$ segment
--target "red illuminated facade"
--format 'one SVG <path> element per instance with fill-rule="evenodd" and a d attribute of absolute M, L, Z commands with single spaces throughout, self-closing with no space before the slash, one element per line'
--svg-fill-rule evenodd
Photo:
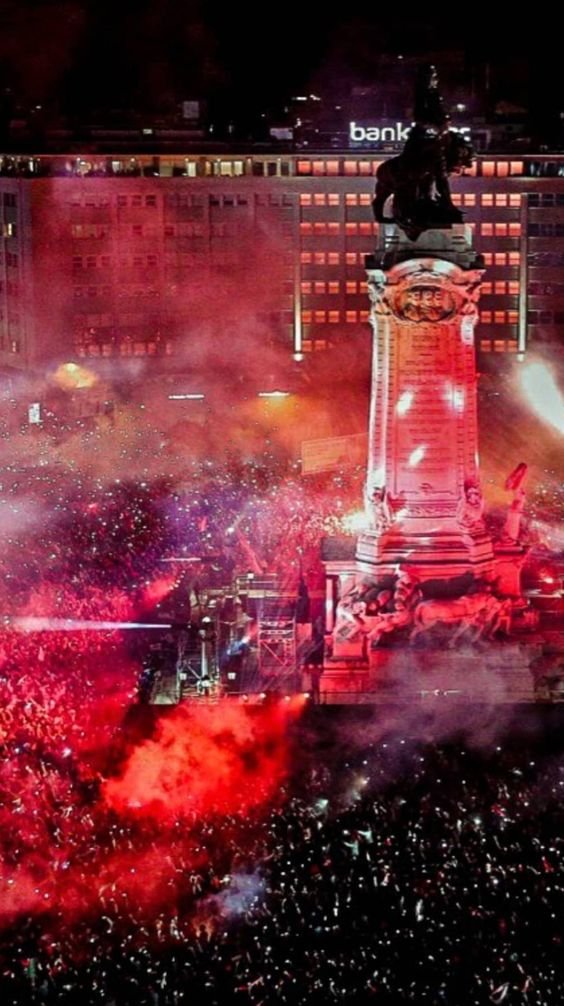
<path fill-rule="evenodd" d="M 165 366 L 196 333 L 226 326 L 222 303 L 232 303 L 243 280 L 253 295 L 254 322 L 263 327 L 266 339 L 300 357 L 348 342 L 368 332 L 368 308 L 364 259 L 373 249 L 377 233 L 370 208 L 376 168 L 383 158 L 362 153 L 169 156 L 4 159 L 0 177 L 2 244 L 0 291 L 0 364 L 5 368 L 40 370 L 50 361 L 65 359 L 153 357 Z M 483 156 L 467 176 L 454 180 L 455 201 L 462 207 L 486 266 L 476 339 L 483 363 L 494 355 L 523 351 L 530 345 L 558 349 L 564 342 L 564 156 Z"/>

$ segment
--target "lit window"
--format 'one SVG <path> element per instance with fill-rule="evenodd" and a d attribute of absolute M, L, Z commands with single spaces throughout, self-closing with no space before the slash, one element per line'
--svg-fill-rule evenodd
<path fill-rule="evenodd" d="M 358 165 L 357 161 L 349 160 L 345 160 L 344 165 L 344 175 L 356 175 L 358 172 Z"/>
<path fill-rule="evenodd" d="M 327 197 L 327 201 L 329 206 L 338 206 L 340 203 L 340 198 L 338 193 L 329 193 Z"/>
<path fill-rule="evenodd" d="M 314 313 L 314 319 L 316 324 L 322 324 L 326 322 L 326 310 L 315 310 Z"/>
<path fill-rule="evenodd" d="M 481 232 L 482 236 L 493 236 L 493 223 L 482 223 L 481 228 Z"/>
<path fill-rule="evenodd" d="M 304 294 L 308 294 L 308 295 L 312 293 L 312 283 L 307 281 L 305 281 L 301 283 L 301 292 Z"/>
<path fill-rule="evenodd" d="M 480 321 L 485 324 L 491 324 L 492 320 L 492 312 L 485 310 L 480 312 Z"/>
<path fill-rule="evenodd" d="M 523 161 L 510 161 L 510 171 L 511 175 L 523 175 Z"/>
<path fill-rule="evenodd" d="M 482 206 L 493 206 L 494 202 L 494 197 L 492 193 L 485 193 L 481 195 L 481 202 Z"/>
<path fill-rule="evenodd" d="M 489 252 L 483 254 L 484 262 L 485 266 L 491 266 L 493 263 L 493 253 Z"/>
<path fill-rule="evenodd" d="M 468 194 L 465 194 L 463 201 L 465 206 L 470 207 L 474 207 L 476 204 L 476 194 L 472 193 Z"/>
<path fill-rule="evenodd" d="M 339 174 L 339 160 L 330 160 L 326 162 L 327 174 L 334 176 Z"/>
<path fill-rule="evenodd" d="M 327 201 L 325 193 L 315 193 L 313 197 L 313 201 L 314 205 L 319 206 L 325 206 Z"/>
<path fill-rule="evenodd" d="M 359 175 L 372 175 L 372 165 L 370 161 L 361 161 L 358 163 Z"/>
<path fill-rule="evenodd" d="M 335 234 L 339 232 L 340 228 L 338 223 L 336 222 L 329 222 L 327 226 L 327 229 L 330 234 Z"/>
<path fill-rule="evenodd" d="M 521 203 L 521 194 L 517 193 L 513 193 L 509 195 L 509 205 L 512 207 L 519 207 Z"/>
<path fill-rule="evenodd" d="M 297 173 L 303 175 L 311 174 L 312 167 L 310 161 L 304 161 L 302 160 L 297 162 Z"/>
<path fill-rule="evenodd" d="M 301 193 L 299 199 L 300 205 L 305 206 L 311 206 L 312 202 L 312 197 L 310 193 Z"/>
<path fill-rule="evenodd" d="M 313 226 L 311 222 L 300 222 L 300 233 L 307 234 L 311 234 L 313 231 Z"/>
<path fill-rule="evenodd" d="M 326 262 L 326 252 L 314 252 L 314 263 L 317 265 L 324 265 Z"/>
<path fill-rule="evenodd" d="M 518 281 L 512 281 L 514 280 L 508 282 L 507 287 L 508 285 L 508 293 L 515 296 L 519 296 L 519 285 Z"/>
<path fill-rule="evenodd" d="M 325 294 L 326 292 L 326 283 L 324 282 L 315 282 L 314 285 L 314 290 L 315 294 Z"/>
<path fill-rule="evenodd" d="M 345 197 L 345 204 L 348 206 L 354 206 L 358 205 L 358 196 L 355 194 L 347 193 Z"/>
<path fill-rule="evenodd" d="M 484 282 L 481 287 L 481 291 L 483 295 L 488 295 L 492 293 L 492 282 Z"/>
<path fill-rule="evenodd" d="M 499 207 L 506 207 L 508 204 L 508 195 L 505 193 L 497 193 L 495 197 L 495 205 Z"/>
<path fill-rule="evenodd" d="M 325 175 L 325 161 L 313 161 L 313 174 L 318 176 Z"/>
<path fill-rule="evenodd" d="M 519 237 L 521 234 L 521 226 L 520 222 L 510 222 L 509 225 L 509 235 L 513 237 Z"/>
<path fill-rule="evenodd" d="M 312 311 L 310 310 L 304 310 L 301 315 L 302 319 L 303 324 L 310 324 L 312 321 Z"/>
<path fill-rule="evenodd" d="M 357 323 L 357 311 L 350 310 L 345 312 L 346 323 Z"/>
<path fill-rule="evenodd" d="M 497 177 L 504 177 L 508 176 L 509 172 L 509 162 L 498 161 L 497 164 Z"/>
<path fill-rule="evenodd" d="M 339 323 L 340 319 L 340 311 L 328 311 L 328 321 L 332 324 Z"/>
<path fill-rule="evenodd" d="M 339 253 L 335 252 L 329 252 L 327 256 L 328 264 L 331 265 L 339 265 Z"/>
<path fill-rule="evenodd" d="M 496 281 L 494 286 L 494 290 L 496 295 L 504 295 L 506 292 L 506 285 L 505 281 Z"/>
<path fill-rule="evenodd" d="M 494 262 L 496 266 L 505 266 L 507 263 L 507 253 L 494 253 Z"/>
<path fill-rule="evenodd" d="M 507 320 L 509 324 L 518 324 L 518 312 L 515 310 L 509 310 L 507 313 Z"/>
<path fill-rule="evenodd" d="M 503 237 L 507 236 L 508 232 L 508 225 L 505 223 L 495 223 L 494 231 L 496 236 Z"/>
<path fill-rule="evenodd" d="M 335 295 L 339 293 L 339 283 L 337 282 L 329 282 L 327 286 L 328 290 L 328 294 Z"/>
<path fill-rule="evenodd" d="M 345 288 L 347 294 L 356 294 L 358 289 L 358 285 L 356 281 L 347 281 Z"/>
<path fill-rule="evenodd" d="M 506 311 L 494 311 L 494 324 L 505 324 L 506 320 Z"/>
<path fill-rule="evenodd" d="M 495 162 L 491 161 L 483 161 L 482 164 L 482 175 L 485 177 L 490 177 L 495 176 Z"/>
<path fill-rule="evenodd" d="M 311 264 L 312 260 L 312 253 L 310 252 L 301 252 L 300 259 L 301 263 L 304 264 Z"/>
<path fill-rule="evenodd" d="M 520 253 L 517 251 L 513 252 L 509 252 L 508 261 L 510 266 L 519 266 L 520 262 Z"/>
<path fill-rule="evenodd" d="M 347 265 L 356 265 L 357 259 L 357 254 L 354 252 L 347 252 L 345 255 L 345 260 Z"/>

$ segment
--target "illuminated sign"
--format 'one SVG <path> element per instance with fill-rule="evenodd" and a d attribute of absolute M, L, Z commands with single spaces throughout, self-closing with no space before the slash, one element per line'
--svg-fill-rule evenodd
<path fill-rule="evenodd" d="M 405 124 L 401 121 L 397 121 L 393 124 L 387 125 L 366 125 L 352 121 L 349 124 L 349 142 L 356 143 L 365 143 L 377 145 L 390 144 L 405 144 L 412 124 Z M 455 130 L 470 139 L 470 127 L 460 127 Z"/>
<path fill-rule="evenodd" d="M 407 139 L 411 125 L 404 125 L 402 121 L 397 121 L 394 125 L 378 126 L 365 126 L 352 121 L 349 125 L 349 140 L 353 142 L 388 143 L 404 143 Z"/>

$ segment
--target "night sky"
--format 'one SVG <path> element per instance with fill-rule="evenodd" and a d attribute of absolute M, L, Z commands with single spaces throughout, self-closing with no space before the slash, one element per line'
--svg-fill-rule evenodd
<path fill-rule="evenodd" d="M 347 15 L 329 11 L 324 5 L 288 2 L 266 5 L 251 15 L 245 5 L 183 0 L 1 0 L 3 30 L 0 34 L 0 82 L 24 105 L 38 103 L 55 114 L 108 115 L 111 109 L 134 109 L 144 113 L 170 113 L 182 99 L 203 98 L 229 115 L 253 114 L 273 109 L 296 91 L 315 90 L 324 94 L 355 83 L 371 84 L 378 80 L 378 58 L 382 54 L 416 55 L 435 52 L 448 88 L 449 53 L 459 52 L 454 85 L 468 87 L 489 81 L 491 99 L 511 101 L 530 107 L 535 116 L 564 107 L 564 89 L 560 76 L 559 41 L 548 25 L 513 15 L 505 4 L 503 12 L 480 5 L 391 5 L 389 10 L 351 1 L 342 5 Z"/>

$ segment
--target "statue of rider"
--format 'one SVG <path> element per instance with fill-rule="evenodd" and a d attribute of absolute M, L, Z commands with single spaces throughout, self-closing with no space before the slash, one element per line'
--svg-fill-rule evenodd
<path fill-rule="evenodd" d="M 414 124 L 409 133 L 404 150 L 405 161 L 414 167 L 421 165 L 421 171 L 431 159 L 434 164 L 434 183 L 441 203 L 450 203 L 450 193 L 445 153 L 445 142 L 449 131 L 450 117 L 446 110 L 440 93 L 437 69 L 433 64 L 425 64 L 419 68 L 416 80 L 414 99 Z M 454 213 L 455 219 L 461 219 L 460 213 Z"/>
<path fill-rule="evenodd" d="M 377 172 L 377 182 L 373 207 L 375 218 L 378 222 L 388 222 L 383 211 L 387 198 L 393 194 L 393 219 L 413 241 L 424 229 L 446 227 L 463 220 L 460 210 L 454 206 L 450 192 L 449 175 L 471 162 L 473 152 L 470 144 L 457 132 L 449 128 L 450 120 L 438 88 L 438 75 L 434 65 L 426 64 L 419 69 L 416 82 L 414 101 L 414 124 L 410 130 L 402 154 L 382 163 Z"/>

